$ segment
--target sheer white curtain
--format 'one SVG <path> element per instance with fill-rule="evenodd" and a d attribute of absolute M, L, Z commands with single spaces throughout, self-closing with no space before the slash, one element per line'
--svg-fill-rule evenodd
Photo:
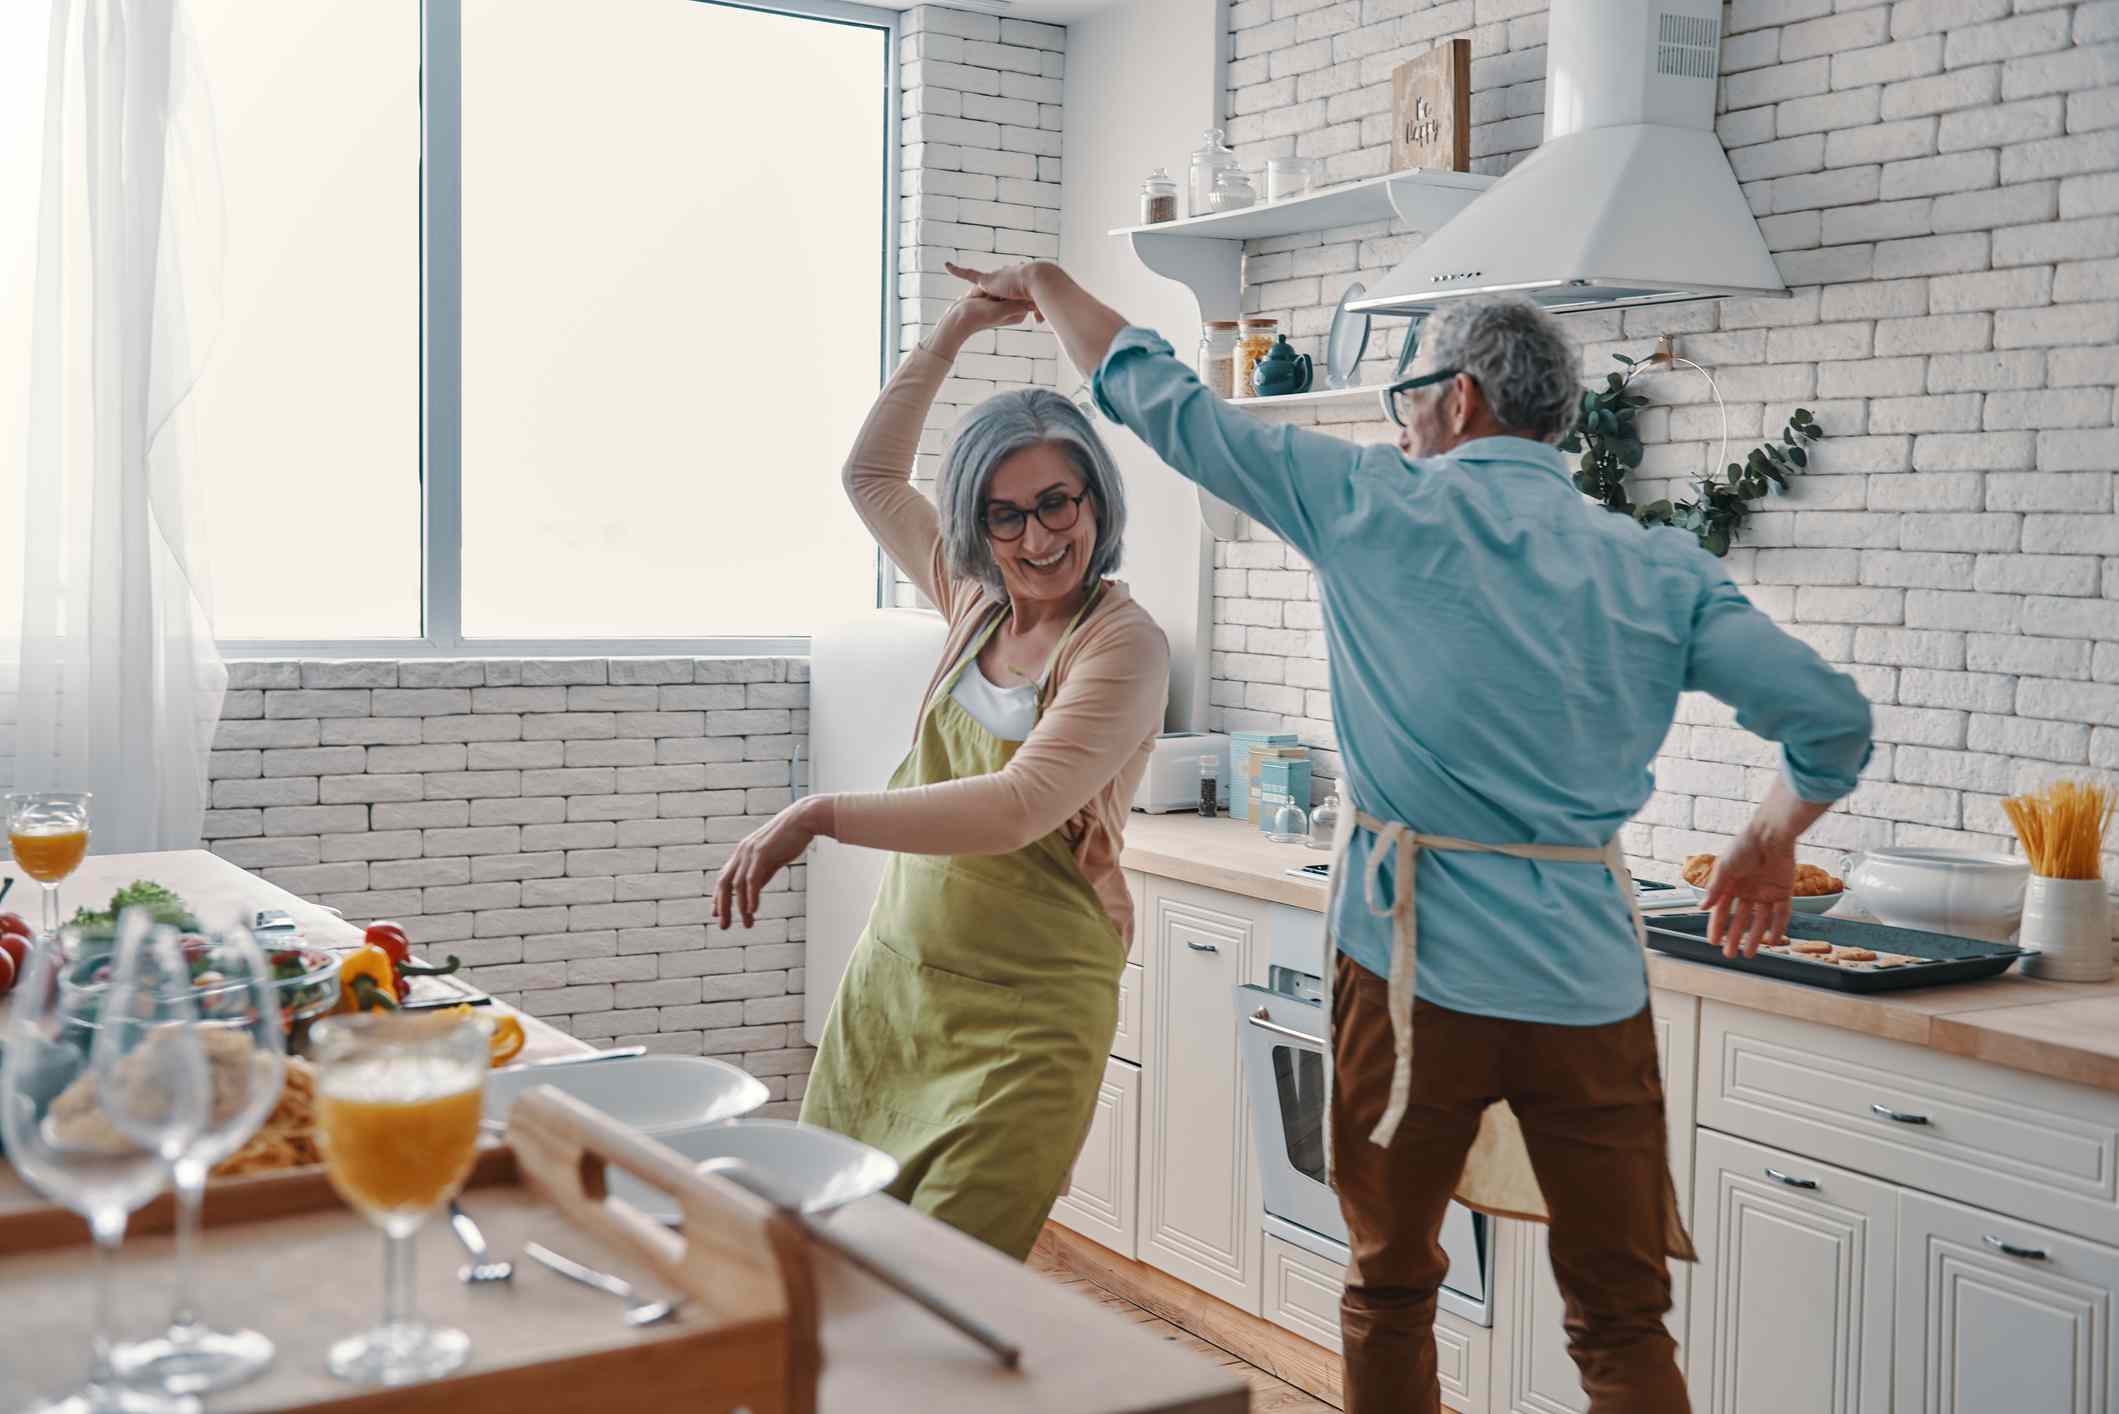
<path fill-rule="evenodd" d="M 93 841 L 98 853 L 195 846 L 208 798 L 207 761 L 227 678 L 213 636 L 197 469 L 188 464 L 187 407 L 211 334 L 220 243 L 220 200 L 210 111 L 179 0 L 53 0 L 46 56 L 27 444 L 22 503 L 21 619 L 14 674 L 19 684 L 13 776 L 22 788 L 93 790 Z"/>

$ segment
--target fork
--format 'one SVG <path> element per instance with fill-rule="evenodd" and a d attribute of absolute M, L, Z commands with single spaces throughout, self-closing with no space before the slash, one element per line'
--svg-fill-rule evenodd
<path fill-rule="evenodd" d="M 643 1327 L 660 1322 L 676 1314 L 683 1306 L 683 1298 L 656 1301 L 643 1298 L 631 1284 L 622 1279 L 575 1262 L 533 1241 L 525 1244 L 525 1254 L 556 1273 L 579 1283 L 618 1297 L 628 1303 L 623 1319 L 628 1326 Z"/>
<path fill-rule="evenodd" d="M 509 1281 L 512 1277 L 512 1263 L 505 1261 L 492 1261 L 490 1252 L 478 1226 L 453 1198 L 449 1203 L 450 1225 L 472 1259 L 472 1263 L 459 1269 L 459 1280 L 469 1285 Z"/>

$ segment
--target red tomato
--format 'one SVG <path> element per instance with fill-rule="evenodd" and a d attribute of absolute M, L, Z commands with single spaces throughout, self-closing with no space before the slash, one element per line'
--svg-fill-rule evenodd
<path fill-rule="evenodd" d="M 364 934 L 364 942 L 380 948 L 390 957 L 393 967 L 406 963 L 410 958 L 409 940 L 401 927 L 394 922 L 379 921 L 369 925 Z"/>
<path fill-rule="evenodd" d="M 0 995 L 4 995 L 13 989 L 18 975 L 18 965 L 12 950 L 0 949 Z"/>
<path fill-rule="evenodd" d="M 0 936 L 13 935 L 27 939 L 34 938 L 34 930 L 20 915 L 10 912 L 0 912 Z"/>
<path fill-rule="evenodd" d="M 9 932 L 0 932 L 0 954 L 4 954 L 11 960 L 14 970 L 18 975 L 27 969 L 27 958 L 32 941 L 31 936 Z"/>

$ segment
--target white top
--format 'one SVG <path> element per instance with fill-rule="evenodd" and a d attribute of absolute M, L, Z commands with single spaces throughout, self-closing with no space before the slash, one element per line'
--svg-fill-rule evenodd
<path fill-rule="evenodd" d="M 1019 742 L 1026 739 L 1038 720 L 1037 688 L 1034 683 L 1004 690 L 986 678 L 974 657 L 959 676 L 950 696 L 1000 741 Z"/>

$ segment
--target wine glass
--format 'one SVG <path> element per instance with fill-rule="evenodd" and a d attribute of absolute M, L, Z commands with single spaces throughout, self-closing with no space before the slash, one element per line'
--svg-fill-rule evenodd
<path fill-rule="evenodd" d="M 186 1414 L 197 1409 L 196 1400 L 122 1385 L 112 1363 L 113 1276 L 129 1215 L 158 1194 L 168 1169 L 159 1152 L 167 1134 L 195 1132 L 204 1115 L 205 1067 L 198 1047 L 184 1044 L 180 1027 L 151 1054 L 135 1043 L 133 1066 L 110 1070 L 111 1084 L 95 1074 L 82 1049 L 103 1034 L 107 993 L 63 986 L 60 975 L 77 939 L 52 933 L 41 938 L 31 954 L 27 980 L 16 988 L 0 1072 L 0 1137 L 17 1172 L 41 1194 L 87 1218 L 94 1239 L 95 1271 L 90 1371 L 82 1388 L 31 1407 L 33 1414 Z M 158 953 L 167 946 L 143 913 L 128 911 L 119 921 L 118 946 Z"/>
<path fill-rule="evenodd" d="M 90 793 L 16 792 L 3 797 L 12 856 L 25 874 L 41 883 L 43 894 L 43 935 L 56 935 L 60 926 L 58 884 L 75 870 L 84 858 L 90 838 L 89 817 Z"/>
<path fill-rule="evenodd" d="M 413 1312 L 413 1234 L 465 1183 L 475 1155 L 489 1051 L 489 1023 L 481 1018 L 363 1014 L 327 1017 L 312 1031 L 312 1049 L 318 1065 L 316 1126 L 329 1180 L 339 1194 L 385 1234 L 385 1299 L 382 1325 L 333 1344 L 326 1363 L 333 1375 L 360 1384 L 397 1385 L 440 1376 L 467 1360 L 470 1340 L 460 1330 L 424 1325 Z"/>
<path fill-rule="evenodd" d="M 120 1346 L 114 1353 L 115 1368 L 128 1383 L 156 1387 L 174 1394 L 204 1393 L 242 1383 L 267 1369 L 275 1353 L 271 1340 L 253 1329 L 220 1331 L 202 1321 L 197 1311 L 194 1263 L 202 1200 L 210 1169 L 234 1153 L 257 1131 L 278 1100 L 286 1068 L 285 1040 L 276 979 L 266 953 L 240 925 L 210 938 L 186 940 L 182 945 L 189 975 L 178 983 L 197 1012 L 196 1028 L 211 1085 L 204 1124 L 169 1160 L 176 1201 L 174 1298 L 168 1329 L 158 1336 Z M 113 975 L 113 1006 L 124 1000 Z"/>

